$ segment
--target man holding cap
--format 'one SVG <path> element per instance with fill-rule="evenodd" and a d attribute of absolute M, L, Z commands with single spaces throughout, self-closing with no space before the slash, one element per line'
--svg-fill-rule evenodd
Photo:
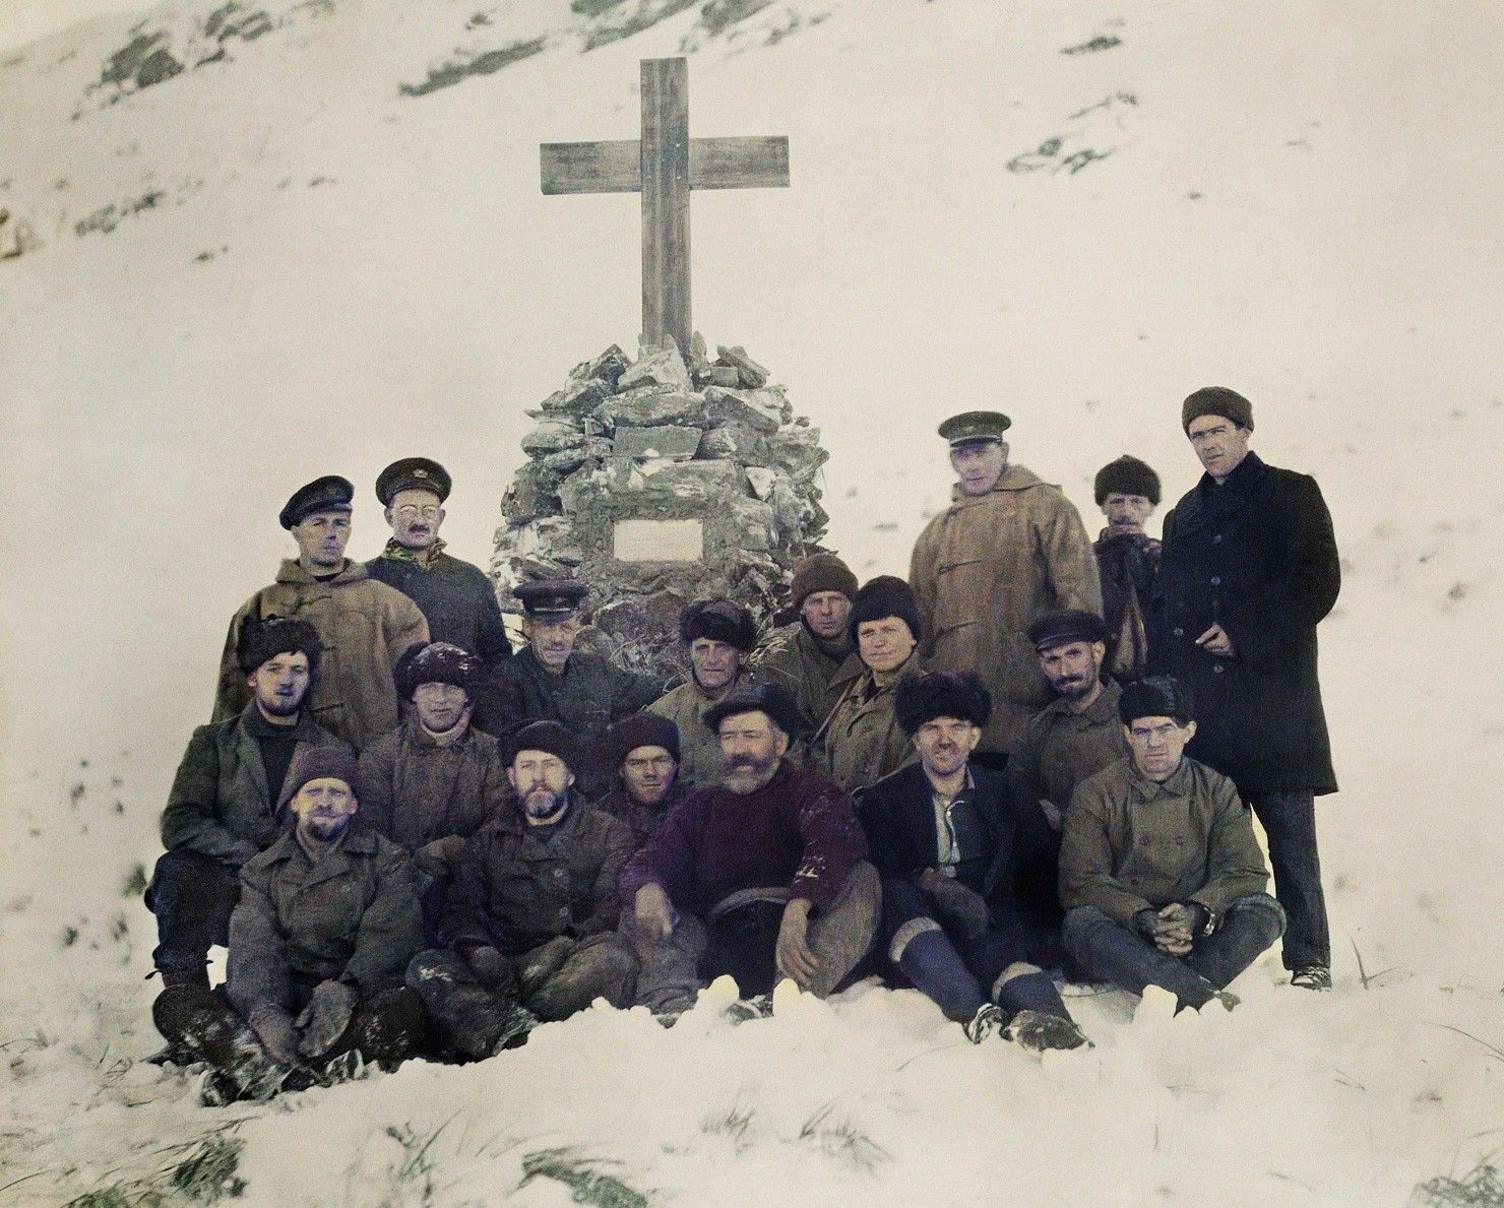
<path fill-rule="evenodd" d="M 598 807 L 627 825 L 632 832 L 634 852 L 645 846 L 669 812 L 687 798 L 693 787 L 680 770 L 681 738 L 679 727 L 669 719 L 646 711 L 627 718 L 613 726 L 605 738 L 606 756 L 618 774 L 619 783 L 598 803 Z"/>
<path fill-rule="evenodd" d="M 1281 936 L 1286 918 L 1279 904 L 1263 891 L 1269 877 L 1247 812 L 1232 781 L 1182 753 L 1198 731 L 1185 690 L 1171 677 L 1153 676 L 1124 687 L 1117 709 L 1132 754 L 1079 785 L 1067 813 L 1060 860 L 1060 894 L 1067 912 L 1063 928 L 1064 946 L 1090 976 L 1141 994 L 1150 983 L 1175 993 L 1182 1007 L 1200 1008 L 1215 998 L 1231 1009 L 1238 1000 L 1223 989 Z"/>
<path fill-rule="evenodd" d="M 579 791 L 593 801 L 610 789 L 612 776 L 596 748 L 611 724 L 641 710 L 660 696 L 662 685 L 652 677 L 623 670 L 599 655 L 573 650 L 583 623 L 579 613 L 588 589 L 573 580 L 544 580 L 520 584 L 513 593 L 524 609 L 523 631 L 530 644 L 505 663 L 498 679 L 498 703 L 503 731 L 510 736 L 529 722 L 554 719 L 582 740 L 574 770 L 579 782 Z"/>
<path fill-rule="evenodd" d="M 1277 896 L 1289 919 L 1282 955 L 1293 985 L 1314 990 L 1330 989 L 1330 941 L 1317 847 L 1313 797 L 1337 791 L 1318 677 L 1316 625 L 1331 611 L 1340 589 L 1340 564 L 1330 515 L 1314 478 L 1268 465 L 1248 449 L 1253 423 L 1249 400 L 1225 387 L 1208 387 L 1185 398 L 1181 423 L 1206 473 L 1165 518 L 1163 551 L 1150 616 L 1150 669 L 1175 675 L 1196 694 L 1200 725 L 1191 754 L 1232 779 L 1266 830 Z"/>
<path fill-rule="evenodd" d="M 443 504 L 451 492 L 452 480 L 442 465 L 424 457 L 410 457 L 392 463 L 377 477 L 375 490 L 393 534 L 380 555 L 364 564 L 371 577 L 402 592 L 414 601 L 426 619 L 433 641 L 453 644 L 478 659 L 482 670 L 471 685 L 472 699 L 488 690 L 491 679 L 511 653 L 494 585 L 484 571 L 447 553 L 439 531 L 446 515 Z M 487 730 L 489 721 L 477 698 L 476 725 Z"/>
<path fill-rule="evenodd" d="M 994 711 L 978 750 L 978 760 L 996 765 L 1013 750 L 1023 725 L 1047 700 L 1034 669 L 1034 653 L 1025 633 L 1028 623 L 1043 612 L 1071 608 L 1100 612 L 1101 600 L 1097 564 L 1079 514 L 1058 487 L 1043 482 L 1033 472 L 1008 462 L 1009 447 L 1002 435 L 1012 422 L 1002 413 L 979 411 L 956 415 L 940 425 L 958 479 L 951 506 L 932 519 L 915 543 L 908 580 L 918 597 L 925 640 L 923 652 L 931 669 L 978 672 L 991 693 Z"/>
<path fill-rule="evenodd" d="M 1108 521 L 1094 545 L 1102 587 L 1104 616 L 1107 627 L 1105 666 L 1110 674 L 1124 681 L 1143 676 L 1147 663 L 1146 612 L 1161 550 L 1161 542 L 1147 536 L 1143 526 L 1160 501 L 1160 481 L 1154 470 L 1141 460 L 1126 453 L 1098 470 L 1094 483 L 1094 498 Z"/>
<path fill-rule="evenodd" d="M 236 718 L 249 702 L 249 691 L 235 656 L 245 622 L 274 616 L 297 617 L 312 625 L 324 646 L 321 673 L 309 697 L 315 721 L 359 750 L 398 724 L 398 703 L 392 671 L 399 657 L 411 646 L 429 641 L 429 629 L 421 612 L 408 596 L 370 578 L 364 566 L 346 559 L 344 552 L 349 539 L 353 485 L 341 476 L 326 476 L 301 487 L 285 504 L 278 519 L 298 543 L 299 557 L 283 561 L 275 582 L 252 596 L 232 618 L 223 654 L 213 721 Z"/>
<path fill-rule="evenodd" d="M 628 827 L 583 801 L 574 790 L 575 739 L 559 723 L 544 720 L 526 726 L 513 737 L 507 776 L 514 791 L 515 803 L 475 834 L 464 846 L 441 934 L 447 949 L 420 952 L 408 970 L 407 983 L 420 994 L 456 1049 L 468 1057 L 482 1058 L 514 1042 L 538 1020 L 561 1021 L 601 996 L 617 1007 L 630 1006 L 638 963 L 631 947 L 616 931 L 619 913 L 615 884 L 632 850 Z"/>
<path fill-rule="evenodd" d="M 188 983 L 208 987 L 206 964 L 210 944 L 227 945 L 230 916 L 239 898 L 241 866 L 276 840 L 283 827 L 276 809 L 291 762 L 302 752 L 315 747 L 347 748 L 344 742 L 318 726 L 305 701 L 318 675 L 323 647 L 311 625 L 298 619 L 249 620 L 240 632 L 236 658 L 252 698 L 236 718 L 195 728 L 178 770 L 160 824 L 166 853 L 157 861 L 145 902 L 157 917 L 159 943 L 152 956 L 166 986 Z"/>
<path fill-rule="evenodd" d="M 877 922 L 880 894 L 877 872 L 865 861 L 866 843 L 846 793 L 817 770 L 796 768 L 784 757 L 802 719 L 791 695 L 779 685 L 760 685 L 731 692 L 706 713 L 705 724 L 716 732 L 728 767 L 721 785 L 699 787 L 632 859 L 620 881 L 623 908 L 632 912 L 630 927 L 643 963 L 637 1000 L 667 1018 L 693 1005 L 697 989 L 721 974 L 731 974 L 745 998 L 767 994 L 780 976 L 821 997 L 829 995 L 867 953 Z"/>
<path fill-rule="evenodd" d="M 826 719 L 840 696 L 839 674 L 853 651 L 847 624 L 848 613 L 859 588 L 856 577 L 836 554 L 822 553 L 808 556 L 795 565 L 790 590 L 790 604 L 800 620 L 772 631 L 749 657 L 748 665 L 765 682 L 778 682 L 793 693 L 810 734 Z"/>
<path fill-rule="evenodd" d="M 509 807 L 509 788 L 497 739 L 471 726 L 473 682 L 485 672 L 480 660 L 448 642 L 434 642 L 410 651 L 398 664 L 397 679 L 402 699 L 413 707 L 398 728 L 376 740 L 359 757 L 363 791 L 361 821 L 414 854 L 427 938 L 435 936 L 457 860 L 466 839 Z"/>
<path fill-rule="evenodd" d="M 155 1023 L 170 1043 L 195 1051 L 217 1069 L 217 1077 L 205 1089 L 206 1103 L 245 1097 L 259 1098 L 344 1072 L 337 1059 L 351 1051 L 390 1070 L 424 1041 L 427 1021 L 418 998 L 402 986 L 402 974 L 422 940 L 421 914 L 408 853 L 379 835 L 350 825 L 359 805 L 355 759 L 344 747 L 308 747 L 295 757 L 284 784 L 281 803 L 297 820 L 267 850 L 249 860 L 241 871 L 242 892 L 230 922 L 228 979 L 224 999 L 200 986 L 181 985 L 165 989 L 152 1006 Z M 312 1073 L 289 1081 L 294 1066 Z"/>
<path fill-rule="evenodd" d="M 749 610 L 726 598 L 695 601 L 687 606 L 680 621 L 681 636 L 688 649 L 691 666 L 691 679 L 663 695 L 647 707 L 648 711 L 676 723 L 681 742 L 680 774 L 694 784 L 718 783 L 726 767 L 717 738 L 703 723 L 707 711 L 731 690 L 754 681 L 743 669 L 743 661 L 756 643 L 756 625 Z"/>

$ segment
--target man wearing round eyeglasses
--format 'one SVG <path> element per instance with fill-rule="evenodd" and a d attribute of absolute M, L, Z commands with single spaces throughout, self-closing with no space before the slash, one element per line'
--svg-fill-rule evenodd
<path fill-rule="evenodd" d="M 409 457 L 390 464 L 377 478 L 375 490 L 393 534 L 380 555 L 365 564 L 370 577 L 395 588 L 412 599 L 426 618 L 433 641 L 449 643 L 475 656 L 482 666 L 470 689 L 475 707 L 472 725 L 484 731 L 496 733 L 491 685 L 500 666 L 512 653 L 493 585 L 484 570 L 447 553 L 439 532 L 446 515 L 443 505 L 452 488 L 452 479 L 442 465 L 426 457 Z"/>

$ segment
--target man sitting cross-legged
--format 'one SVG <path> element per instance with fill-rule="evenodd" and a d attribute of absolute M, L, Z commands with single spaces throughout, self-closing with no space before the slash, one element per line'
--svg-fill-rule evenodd
<path fill-rule="evenodd" d="M 1263 890 L 1269 877 L 1245 807 L 1231 780 L 1182 754 L 1196 727 L 1186 689 L 1170 676 L 1153 676 L 1124 687 L 1118 706 L 1131 755 L 1078 785 L 1067 812 L 1060 859 L 1060 893 L 1067 912 L 1063 927 L 1064 946 L 1090 975 L 1140 993 L 1151 983 L 1175 993 L 1182 1007 L 1200 1008 L 1215 998 L 1230 1009 L 1238 1000 L 1223 989 L 1281 936 L 1285 923 L 1283 908 Z"/>
<path fill-rule="evenodd" d="M 283 787 L 283 801 L 297 823 L 241 869 L 241 897 L 230 920 L 228 978 L 223 997 L 197 984 L 170 985 L 153 1003 L 153 1020 L 168 1042 L 211 1063 L 217 1074 L 205 1088 L 205 1102 L 221 1103 L 240 1097 L 263 1098 L 294 1085 L 305 1086 L 350 1067 L 336 1060 L 351 1052 L 391 1069 L 425 1040 L 427 1022 L 419 999 L 401 986 L 402 973 L 421 942 L 421 915 L 408 852 L 377 834 L 350 826 L 358 805 L 355 758 L 344 747 L 310 747 L 295 756 Z"/>
<path fill-rule="evenodd" d="M 693 1004 L 697 989 L 718 975 L 731 974 L 744 996 L 766 995 L 780 975 L 821 997 L 829 995 L 867 953 L 876 926 L 880 891 L 875 870 L 864 860 L 866 844 L 846 793 L 819 771 L 796 769 L 785 757 L 791 734 L 802 725 L 795 698 L 780 685 L 736 689 L 708 711 L 704 722 L 716 731 L 728 768 L 720 785 L 702 786 L 673 811 L 629 865 L 621 880 L 622 903 L 633 911 L 630 927 L 643 962 L 637 1000 L 668 1020 Z"/>
<path fill-rule="evenodd" d="M 871 858 L 883 878 L 883 934 L 888 960 L 977 1043 L 995 1031 L 1032 1049 L 1077 1047 L 1085 1042 L 1048 974 L 1035 963 L 1047 937 L 1044 912 L 1016 897 L 1021 875 L 1054 853 L 1046 820 L 1036 803 L 1007 795 L 1002 774 L 969 763 L 990 714 L 990 694 L 976 675 L 935 672 L 901 681 L 894 697 L 898 723 L 911 738 L 920 759 L 856 793 L 857 816 L 867 834 Z"/>
<path fill-rule="evenodd" d="M 628 827 L 582 800 L 575 790 L 576 741 L 558 722 L 542 721 L 525 726 L 514 735 L 508 773 L 516 803 L 470 838 L 461 853 L 441 936 L 448 947 L 420 952 L 407 971 L 407 984 L 419 993 L 455 1049 L 464 1056 L 481 1059 L 518 1040 L 538 1021 L 561 1021 L 601 996 L 618 1008 L 630 1005 L 638 966 L 630 944 L 618 935 L 617 880 L 632 849 Z"/>

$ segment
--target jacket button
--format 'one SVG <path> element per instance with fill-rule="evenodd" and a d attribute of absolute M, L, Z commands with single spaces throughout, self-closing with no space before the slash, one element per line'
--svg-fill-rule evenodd
<path fill-rule="evenodd" d="M 1181 627 L 1175 627 L 1173 630 L 1173 636 L 1178 637 L 1184 636 L 1184 629 Z"/>
<path fill-rule="evenodd" d="M 1212 539 L 1213 543 L 1220 543 L 1222 540 L 1222 536 L 1219 532 L 1219 534 L 1214 535 Z"/>
<path fill-rule="evenodd" d="M 1212 667 L 1214 674 L 1222 674 L 1224 670 L 1224 667 L 1222 663 L 1218 662 Z"/>
<path fill-rule="evenodd" d="M 1212 586 L 1219 586 L 1222 581 L 1220 576 L 1213 576 L 1210 581 Z"/>
<path fill-rule="evenodd" d="M 1148 836 L 1144 836 L 1139 838 L 1139 845 L 1142 847 L 1148 847 L 1150 844 L 1150 840 Z"/>

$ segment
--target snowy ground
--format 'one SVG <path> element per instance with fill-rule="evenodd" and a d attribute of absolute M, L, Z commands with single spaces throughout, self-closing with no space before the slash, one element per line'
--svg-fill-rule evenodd
<path fill-rule="evenodd" d="M 0 487 L 4 550 L 0 791 L 0 1204 L 205 1197 L 206 1167 L 171 1181 L 207 1135 L 226 1139 L 252 1204 L 568 1203 L 566 1183 L 523 1175 L 529 1156 L 555 1148 L 661 1203 L 1403 1204 L 1421 1179 L 1466 1172 L 1504 1146 L 1504 987 L 1500 719 L 1485 697 L 1503 669 L 1491 622 L 1499 615 L 1504 391 L 1496 332 L 1504 306 L 1496 246 L 1504 32 L 1496 5 L 1106 4 L 775 2 L 718 32 L 697 3 L 634 35 L 581 51 L 613 21 L 571 13 L 563 0 L 285 3 L 260 5 L 285 23 L 147 90 L 93 87 L 139 16 L 109 17 L 0 56 L 0 200 L 41 244 L 0 264 Z M 371 480 L 393 457 L 423 451 L 456 474 L 446 534 L 458 554 L 483 563 L 532 407 L 574 363 L 636 333 L 637 206 L 631 197 L 542 198 L 536 183 L 538 141 L 635 137 L 637 58 L 690 49 L 692 133 L 790 135 L 793 188 L 694 197 L 696 324 L 714 342 L 745 344 L 825 433 L 831 539 L 863 572 L 902 571 L 924 516 L 947 497 L 937 418 L 966 406 L 999 405 L 1015 417 L 1014 457 L 1067 488 L 1092 525 L 1091 473 L 1125 449 L 1156 464 L 1171 498 L 1191 485 L 1196 467 L 1175 423 L 1179 398 L 1198 384 L 1227 383 L 1255 400 L 1259 452 L 1321 479 L 1344 551 L 1344 596 L 1322 629 L 1324 682 L 1342 793 L 1320 805 L 1339 985 L 1323 999 L 1290 992 L 1273 957 L 1245 976 L 1236 1013 L 1175 1018 L 1119 995 L 1072 1001 L 1097 1048 L 1037 1062 L 1001 1045 L 975 1051 L 919 997 L 861 988 L 829 1006 L 795 999 L 770 1020 L 731 1030 L 708 1013 L 666 1033 L 640 1013 L 588 1012 L 499 1060 L 461 1070 L 414 1066 L 257 1110 L 200 1110 L 192 1084 L 148 1066 L 151 928 L 135 879 L 156 855 L 155 819 L 190 728 L 206 716 L 225 619 L 286 552 L 274 511 L 299 482 L 335 470 L 360 483 L 355 556 L 381 546 Z M 208 57 L 207 3 L 180 0 L 146 18 L 184 62 Z M 417 96 L 444 69 L 542 39 L 537 54 Z"/>

